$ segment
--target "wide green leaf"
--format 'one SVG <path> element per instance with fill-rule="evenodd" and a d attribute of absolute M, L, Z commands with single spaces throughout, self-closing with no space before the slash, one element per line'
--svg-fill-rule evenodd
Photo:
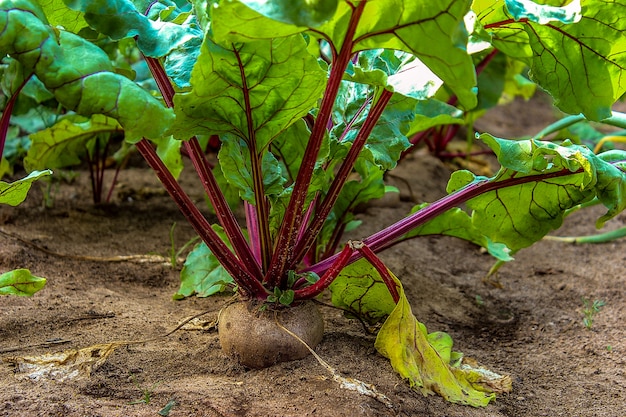
<path fill-rule="evenodd" d="M 472 61 L 466 49 L 468 38 L 464 18 L 470 9 L 471 1 L 461 0 L 450 0 L 423 2 L 409 2 L 401 0 L 387 0 L 367 2 L 355 34 L 356 42 L 353 51 L 382 48 L 399 50 L 414 54 L 454 92 L 462 105 L 469 109 L 476 105 L 475 87 L 476 83 L 475 73 Z M 324 30 L 323 25 L 320 30 Z"/>
<path fill-rule="evenodd" d="M 69 7 L 84 13 L 84 18 L 92 28 L 117 40 L 129 37 L 136 37 L 138 47 L 147 55 L 153 57 L 163 57 L 175 49 L 183 47 L 189 48 L 188 43 L 199 45 L 202 37 L 202 31 L 191 25 L 183 25 L 159 20 L 154 22 L 144 14 L 145 10 L 138 10 L 133 2 L 129 0 L 64 0 Z"/>
<path fill-rule="evenodd" d="M 554 97 L 556 105 L 566 113 L 575 114 L 582 113 L 590 120 L 598 121 L 611 116 L 611 108 L 615 101 L 626 92 L 626 53 L 626 21 L 614 17 L 626 15 L 626 0 L 603 1 L 599 0 L 588 0 L 581 5 L 578 0 L 561 7 L 542 5 L 526 0 L 507 0 L 495 2 L 479 1 L 475 5 L 480 21 L 494 39 L 494 45 L 512 56 L 518 56 L 521 50 L 527 51 L 522 54 L 530 60 L 531 78 L 545 89 Z M 507 47 L 506 42 L 521 46 L 523 48 Z"/>
<path fill-rule="evenodd" d="M 46 283 L 46 279 L 32 275 L 28 269 L 17 269 L 0 274 L 0 295 L 32 296 L 35 293 L 43 288 Z"/>
<path fill-rule="evenodd" d="M 0 204 L 7 204 L 12 206 L 16 206 L 23 202 L 33 182 L 44 176 L 52 175 L 52 171 L 48 170 L 42 171 L 32 171 L 27 177 L 17 180 L 12 183 L 7 183 L 0 180 Z"/>
<path fill-rule="evenodd" d="M 489 41 L 494 47 L 508 56 L 517 59 L 529 59 L 533 53 L 528 40 L 528 35 L 525 31 L 522 25 L 512 19 L 507 9 L 506 9 L 504 0 L 473 0 L 472 9 L 476 14 L 479 22 L 485 30 L 485 37 L 490 38 Z"/>
<path fill-rule="evenodd" d="M 611 116 L 611 107 L 626 91 L 626 19 L 615 19 L 615 16 L 626 16 L 626 1 L 616 1 L 609 4 L 603 1 L 591 1 L 586 3 L 581 21 L 574 24 L 565 24 L 558 22 L 542 25 L 529 23 L 526 28 L 534 54 L 531 66 L 531 78 L 554 96 L 556 105 L 565 112 L 572 114 L 583 113 L 590 120 L 598 121 Z"/>
<path fill-rule="evenodd" d="M 245 141 L 233 135 L 225 135 L 219 153 L 220 166 L 222 170 L 224 177 L 230 186 L 238 190 L 241 198 L 251 204 L 255 204 L 255 188 L 252 176 L 252 170 L 250 157 L 250 153 Z M 286 180 L 282 173 L 280 164 L 271 152 L 264 152 L 261 164 L 263 183 L 263 194 L 270 196 L 274 196 L 282 193 L 284 189 L 283 185 Z"/>
<path fill-rule="evenodd" d="M 374 0 L 366 3 L 354 35 L 352 52 L 383 48 L 407 52 L 416 56 L 456 94 L 462 105 L 469 109 L 476 105 L 475 88 L 476 83 L 475 74 L 471 58 L 466 51 L 468 36 L 464 20 L 470 6 L 470 0 L 449 0 L 433 2 L 409 2 L 401 0 Z M 253 10 L 245 11 L 235 2 L 229 1 L 221 4 L 212 12 L 217 25 L 214 28 L 218 42 L 241 42 L 256 39 L 265 39 L 289 35 L 306 31 L 308 35 L 329 42 L 334 51 L 339 51 L 344 43 L 349 21 L 355 6 L 346 0 L 339 0 L 334 16 L 329 21 L 312 29 L 282 22 L 271 23 L 270 19 Z"/>
<path fill-rule="evenodd" d="M 231 133 L 243 139 L 250 145 L 254 142 L 255 148 L 260 152 L 280 133 L 309 112 L 320 98 L 325 85 L 325 74 L 311 55 L 306 51 L 306 41 L 299 35 L 289 37 L 258 41 L 222 47 L 214 43 L 209 37 L 205 38 L 200 55 L 192 73 L 191 81 L 192 87 L 191 91 L 176 95 L 177 133 L 181 138 L 199 134 L 220 134 Z"/>
<path fill-rule="evenodd" d="M 232 278 L 222 266 L 208 248 L 205 243 L 199 243 L 187 257 L 180 275 L 181 279 L 181 284 L 173 299 L 180 299 L 191 296 L 195 294 L 199 297 L 206 297 L 226 290 L 234 286 L 234 282 Z"/>
<path fill-rule="evenodd" d="M 20 7 L 14 1 L 0 0 L 0 53 L 10 55 L 24 66 L 26 70 L 32 71 L 65 107 L 83 115 L 102 114 L 117 119 L 125 131 L 127 140 L 136 140 L 142 137 L 157 138 L 162 136 L 173 120 L 173 113 L 140 87 L 130 80 L 114 73 L 108 57 L 100 48 L 78 36 L 49 26 L 38 5 L 30 1 L 24 0 L 19 1 Z"/>
<path fill-rule="evenodd" d="M 615 164 L 615 158 L 626 161 L 626 151 L 613 151 L 606 161 L 602 154 L 597 156 L 586 147 L 575 145 L 568 141 L 560 145 L 534 140 L 510 141 L 483 134 L 481 138 L 494 150 L 502 166 L 492 181 L 518 184 L 485 193 L 467 202 L 467 206 L 471 211 L 472 225 L 492 241 L 505 244 L 513 253 L 538 241 L 549 232 L 560 227 L 568 210 L 582 203 L 598 198 L 609 210 L 599 219 L 597 224 L 600 228 L 604 222 L 626 208 L 626 173 Z M 449 193 L 479 179 L 467 171 L 458 171 L 453 174 L 448 185 Z M 521 179 L 535 176 L 536 180 L 525 182 Z"/>
<path fill-rule="evenodd" d="M 332 295 L 332 301 L 333 305 L 342 308 L 372 324 L 382 321 L 393 311 L 396 305 L 387 288 L 380 276 L 367 260 L 361 259 L 343 269 L 338 276 L 329 287 Z"/>
<path fill-rule="evenodd" d="M 194 16 L 187 11 L 178 10 L 171 2 L 169 8 L 158 2 L 119 0 L 64 0 L 71 8 L 84 12 L 84 18 L 93 29 L 110 37 L 115 40 L 135 37 L 139 48 L 145 55 L 152 57 L 165 57 L 164 64 L 165 70 L 175 84 L 182 88 L 189 86 L 189 78 L 193 65 L 197 59 L 204 32 L 197 26 Z"/>
<path fill-rule="evenodd" d="M 31 134 L 31 146 L 24 160 L 25 167 L 29 170 L 37 170 L 45 168 L 61 168 L 79 164 L 93 146 L 93 139 L 99 135 L 121 134 L 123 130 L 116 120 L 102 115 L 95 115 L 90 118 L 74 115 L 63 118 L 50 128 Z"/>
<path fill-rule="evenodd" d="M 88 25 L 81 12 L 69 9 L 63 0 L 38 0 L 39 4 L 43 10 L 49 22 L 52 26 L 61 26 L 63 29 L 73 33 L 77 33 L 82 29 L 88 27 Z"/>

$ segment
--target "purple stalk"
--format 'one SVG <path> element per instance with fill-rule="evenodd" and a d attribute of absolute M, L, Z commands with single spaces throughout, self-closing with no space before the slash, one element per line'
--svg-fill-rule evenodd
<path fill-rule="evenodd" d="M 583 169 L 573 172 L 566 169 L 560 171 L 517 178 L 511 178 L 501 181 L 483 180 L 472 183 L 461 189 L 440 199 L 433 203 L 361 241 L 374 252 L 378 252 L 392 245 L 405 234 L 411 230 L 422 225 L 447 211 L 464 203 L 471 199 L 487 192 L 511 186 L 575 174 L 581 172 Z M 331 267 L 340 255 L 336 254 L 308 268 L 303 271 L 321 274 Z M 358 252 L 351 256 L 349 264 L 361 258 L 362 254 Z"/>
<path fill-rule="evenodd" d="M 339 195 L 341 190 L 348 178 L 358 157 L 365 145 L 368 138 L 383 112 L 393 94 L 391 91 L 384 89 L 379 98 L 370 111 L 363 125 L 359 131 L 345 159 L 339 169 L 336 176 L 331 185 L 325 198 L 316 212 L 310 227 L 302 240 L 298 242 L 292 259 L 288 268 L 294 268 L 296 264 L 306 253 L 311 248 L 315 241 L 334 205 Z"/>
<path fill-rule="evenodd" d="M 267 291 L 256 277 L 250 273 L 244 263 L 235 256 L 212 228 L 211 225 L 194 204 L 178 183 L 158 156 L 148 140 L 144 139 L 136 144 L 138 150 L 153 170 L 179 208 L 196 232 L 216 257 L 220 263 L 235 280 L 239 286 L 240 291 L 244 297 L 264 299 L 267 295 Z"/>
<path fill-rule="evenodd" d="M 260 286 L 253 285 L 257 290 L 261 289 L 260 280 L 263 276 L 258 262 L 244 237 L 235 217 L 218 185 L 197 139 L 194 137 L 184 143 L 185 147 L 215 211 L 219 221 L 232 245 L 236 254 L 239 259 L 235 259 L 250 275 L 255 277 Z M 154 58 L 146 57 L 146 61 L 154 77 L 168 107 L 173 107 L 174 90 L 160 62 Z M 237 283 L 239 283 L 238 276 L 231 274 Z M 169 192 L 168 184 L 162 183 Z M 235 258 L 229 249 L 229 256 Z M 174 179 L 175 186 L 181 187 Z M 182 189 L 175 191 L 185 193 Z M 182 211 L 186 209 L 179 205 Z"/>
<path fill-rule="evenodd" d="M 380 275 L 388 289 L 395 303 L 397 304 L 400 298 L 397 285 L 389 270 L 382 260 L 366 245 L 362 242 L 352 242 L 352 246 L 375 268 Z"/>
<path fill-rule="evenodd" d="M 252 113 L 252 106 L 250 100 L 250 95 L 245 72 L 244 65 L 237 49 L 232 45 L 233 50 L 239 66 L 245 109 L 247 125 L 247 143 L 250 155 L 251 165 L 251 172 L 253 183 L 253 191 L 255 198 L 255 204 L 259 244 L 261 255 L 261 262 L 263 271 L 267 271 L 271 258 L 272 244 L 269 226 L 269 204 L 265 194 L 261 158 L 261 153 L 257 148 L 256 135 Z"/>
<path fill-rule="evenodd" d="M 332 64 L 331 71 L 325 93 L 310 137 L 298 175 L 295 182 L 293 191 L 280 228 L 269 270 L 266 275 L 266 280 L 271 287 L 279 284 L 293 260 L 293 250 L 295 246 L 299 230 L 304 216 L 303 209 L 316 161 L 332 111 L 333 107 L 343 75 L 352 55 L 353 39 L 366 2 L 362 1 L 356 5 L 350 18 L 344 42 L 336 59 Z"/>
<path fill-rule="evenodd" d="M 4 110 L 0 119 L 0 161 L 2 157 L 9 126 L 11 114 L 14 106 L 19 94 L 33 74 L 31 74 L 25 78 L 20 86 L 16 90 L 12 95 L 7 102 Z"/>
<path fill-rule="evenodd" d="M 246 221 L 246 225 L 247 229 L 252 252 L 255 258 L 260 266 L 261 258 L 261 252 L 259 235 L 258 226 L 258 221 L 256 216 L 256 212 L 253 205 L 244 200 L 244 205 Z"/>
<path fill-rule="evenodd" d="M 294 299 L 299 300 L 314 298 L 316 296 L 322 293 L 334 280 L 341 271 L 348 263 L 355 250 L 350 242 L 348 242 L 337 256 L 331 266 L 326 271 L 322 277 L 316 282 L 310 286 L 295 290 Z"/>

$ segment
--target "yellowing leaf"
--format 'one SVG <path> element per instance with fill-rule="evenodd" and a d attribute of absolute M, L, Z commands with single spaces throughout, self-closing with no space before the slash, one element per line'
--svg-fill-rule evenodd
<path fill-rule="evenodd" d="M 437 393 L 450 402 L 474 406 L 487 406 L 494 398 L 499 386 L 504 388 L 498 392 L 510 390 L 510 377 L 496 374 L 478 367 L 455 367 L 450 364 L 451 352 L 451 341 L 447 335 L 440 333 L 428 334 L 425 326 L 415 318 L 399 280 L 394 276 L 396 283 L 400 288 L 400 300 L 379 331 L 375 344 L 376 349 L 391 361 L 392 366 L 403 378 L 408 379 L 410 386 L 426 395 Z M 478 369 L 486 371 L 481 373 Z"/>

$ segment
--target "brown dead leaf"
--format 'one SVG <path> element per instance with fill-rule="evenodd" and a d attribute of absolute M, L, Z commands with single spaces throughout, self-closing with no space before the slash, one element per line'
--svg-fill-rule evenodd
<path fill-rule="evenodd" d="M 33 380 L 45 379 L 59 381 L 89 377 L 92 372 L 104 363 L 107 359 L 118 347 L 127 345 L 127 342 L 114 342 L 112 343 L 99 344 L 80 349 L 71 349 L 60 352 L 40 355 L 36 356 L 28 356 L 20 357 L 16 356 L 4 358 L 3 361 L 13 364 L 17 377 Z"/>

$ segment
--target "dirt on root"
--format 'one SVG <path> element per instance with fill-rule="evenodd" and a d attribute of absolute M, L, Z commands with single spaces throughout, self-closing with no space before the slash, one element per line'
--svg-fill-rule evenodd
<path fill-rule="evenodd" d="M 481 281 L 494 260 L 469 243 L 447 237 L 425 237 L 400 244 L 380 256 L 403 282 L 415 315 L 432 331 L 447 331 L 455 341 L 455 348 L 495 371 L 512 376 L 513 390 L 482 410 L 451 404 L 437 396 L 425 397 L 410 388 L 374 349 L 374 336 L 336 310 L 324 307 L 326 333 L 316 352 L 344 376 L 371 383 L 392 401 L 392 409 L 372 398 L 341 388 L 313 357 L 260 370 L 247 370 L 222 353 L 213 323 L 229 296 L 172 300 L 179 283 L 179 270 L 163 260 L 115 260 L 118 255 L 170 255 L 170 227 L 176 222 L 175 241 L 178 248 L 195 235 L 148 169 L 137 167 L 122 171 L 113 204 L 95 207 L 90 202 L 89 176 L 82 171 L 74 181 L 53 187 L 54 207 L 42 209 L 42 189 L 36 184 L 25 204 L 16 208 L 0 207 L 0 272 L 22 267 L 48 279 L 46 287 L 31 298 L 4 297 L 0 298 L 0 416 L 380 416 L 592 416 L 605 417 L 626 416 L 626 240 L 598 245 L 574 245 L 545 240 L 518 253 L 515 261 L 501 268 L 498 276 L 503 288 L 496 288 Z M 372 205 L 359 215 L 364 225 L 346 239 L 363 237 L 404 216 L 416 202 L 431 201 L 443 195 L 450 168 L 422 151 L 403 163 L 390 178 L 401 189 L 400 199 Z M 11 362 L 12 358 L 45 354 L 118 341 L 140 341 L 121 345 L 87 377 L 61 380 L 25 378 Z M 541 103 L 531 107 L 513 107 L 482 121 L 492 133 L 513 135 L 537 133 L 550 107 Z M 558 235 L 594 234 L 594 221 L 603 211 L 600 207 L 588 213 L 578 212 L 568 218 Z M 583 325 L 582 298 L 605 301 L 590 330 Z M 187 172 L 182 181 L 198 205 L 203 205 L 202 191 Z M 193 331 L 187 327 L 171 333 L 183 319 L 202 313 Z M 626 215 L 622 214 L 606 225 L 611 229 L 625 226 Z M 541 114 L 541 120 L 532 116 L 520 121 L 521 108 Z M 99 360 L 100 349 L 90 353 Z"/>

